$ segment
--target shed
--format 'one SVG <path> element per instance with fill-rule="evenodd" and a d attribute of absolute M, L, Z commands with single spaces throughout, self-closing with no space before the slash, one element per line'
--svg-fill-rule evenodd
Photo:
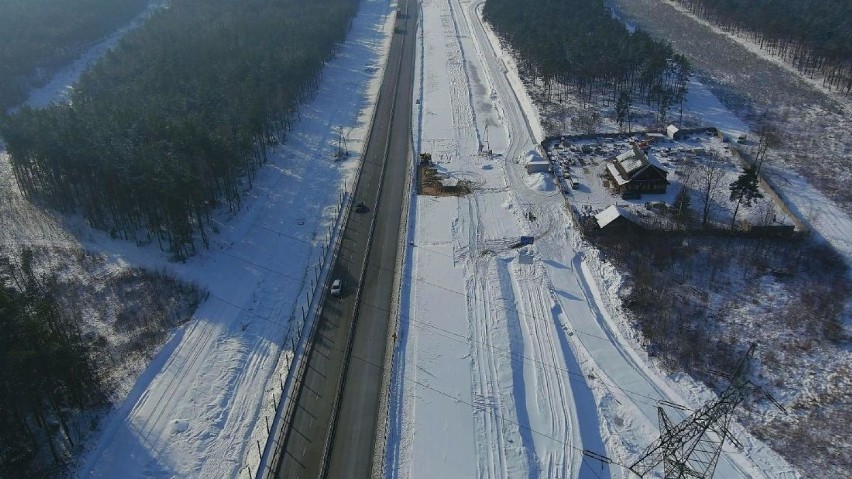
<path fill-rule="evenodd" d="M 594 216 L 599 228 L 603 229 L 618 218 L 624 216 L 624 210 L 615 205 L 611 205 Z"/>
<path fill-rule="evenodd" d="M 441 192 L 448 194 L 457 194 L 462 193 L 462 184 L 458 178 L 453 177 L 449 177 L 440 179 L 440 188 Z"/>
<path fill-rule="evenodd" d="M 440 181 L 442 187 L 445 188 L 457 187 L 459 183 L 459 179 L 454 177 L 449 177 L 447 178 L 442 178 Z"/>
<path fill-rule="evenodd" d="M 550 164 L 547 159 L 544 158 L 535 151 L 533 149 L 525 155 L 525 167 L 528 174 L 539 173 L 547 173 L 550 169 Z"/>
<path fill-rule="evenodd" d="M 630 212 L 614 205 L 612 205 L 597 214 L 593 217 L 598 227 L 596 230 L 591 230 L 605 235 L 614 237 L 633 234 L 645 230 L 642 226 L 636 222 L 634 218 L 630 215 Z"/>
<path fill-rule="evenodd" d="M 678 135 L 679 129 L 673 124 L 671 124 L 667 126 L 666 131 L 666 135 L 671 139 L 679 139 L 680 135 Z"/>

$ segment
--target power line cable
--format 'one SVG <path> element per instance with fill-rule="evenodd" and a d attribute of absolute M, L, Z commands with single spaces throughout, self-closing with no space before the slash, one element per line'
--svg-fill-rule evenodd
<path fill-rule="evenodd" d="M 429 285 L 447 292 L 464 297 L 467 299 L 471 299 L 475 302 L 481 302 L 488 304 L 486 300 L 474 297 L 469 298 L 465 292 L 453 289 L 416 276 L 410 273 L 402 272 L 403 278 L 419 283 Z M 616 344 L 612 338 L 585 331 L 569 325 L 565 325 L 573 332 L 610 343 Z M 310 242 L 287 233 L 275 230 L 271 228 L 264 226 L 265 229 L 279 234 L 300 242 L 315 246 Z M 452 259 L 456 258 L 452 255 L 423 246 L 417 246 L 417 248 L 424 249 L 432 253 Z M 394 274 L 396 274 L 396 271 L 386 267 L 371 265 L 367 267 Z M 520 315 L 526 316 L 528 315 L 514 307 L 505 305 L 501 305 L 502 308 L 516 313 Z M 622 344 L 617 344 L 620 347 L 631 349 L 638 352 L 644 352 L 644 350 L 630 345 Z"/>
<path fill-rule="evenodd" d="M 569 376 L 569 380 L 576 382 L 580 381 L 586 388 L 591 389 L 583 375 L 555 365 L 541 362 L 527 356 L 517 354 L 483 342 L 469 339 L 473 341 L 500 352 L 505 355 L 516 357 L 523 361 L 539 362 L 544 368 L 552 368 L 566 372 Z M 662 401 L 680 409 L 688 411 L 692 409 L 687 407 L 669 402 L 665 397 L 656 398 L 612 384 L 603 384 L 612 392 L 620 391 L 623 396 L 647 405 L 653 405 L 645 400 L 636 398 L 636 396 L 654 401 L 655 405 Z M 296 283 L 304 284 L 304 279 L 295 277 L 291 275 L 236 255 L 226 250 L 217 250 L 222 254 L 255 267 L 280 276 Z M 284 323 L 277 321 L 235 304 L 215 294 L 208 292 L 214 298 L 261 320 L 266 321 L 274 325 L 285 327 Z M 403 272 L 403 277 L 406 277 L 412 281 L 432 286 L 453 294 L 469 299 L 465 293 L 423 279 Z M 550 322 L 525 313 L 512 306 L 504 305 L 498 305 L 503 309 L 510 311 L 529 319 L 551 325 Z M 280 232 L 262 225 L 263 228 L 289 238 L 315 247 L 315 245 L 305 240 L 284 232 Z M 606 341 L 615 345 L 612 339 L 590 333 L 586 333 L 573 327 L 568 328 L 575 332 Z M 362 305 L 376 309 L 390 315 L 390 310 L 362 301 Z M 423 324 L 428 324 L 413 318 L 410 315 L 399 313 L 400 317 Z M 495 306 L 491 301 L 474 297 L 473 301 L 488 305 Z M 372 267 L 378 270 L 394 273 L 392 269 L 376 266 Z M 435 253 L 449 257 L 451 256 L 441 252 Z M 429 324 L 432 328 L 438 328 L 436 326 Z"/>
<path fill-rule="evenodd" d="M 439 388 L 415 379 L 410 379 L 411 382 L 434 392 L 453 401 L 462 403 L 470 407 L 474 410 L 487 411 L 498 419 L 514 425 L 520 428 L 558 443 L 568 448 L 581 453 L 584 457 L 621 467 L 629 471 L 627 466 L 617 461 L 613 460 L 604 454 L 580 448 L 563 440 L 506 417 L 492 408 L 482 408 L 471 402 L 458 397 L 444 391 Z M 350 357 L 379 370 L 383 369 L 383 366 L 365 358 L 359 356 L 353 352 Z M 324 346 L 342 353 L 343 350 L 327 345 Z M 419 366 L 408 361 L 404 362 L 419 369 Z"/>

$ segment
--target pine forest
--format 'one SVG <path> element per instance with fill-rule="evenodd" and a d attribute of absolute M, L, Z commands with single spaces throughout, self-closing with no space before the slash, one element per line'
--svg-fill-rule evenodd
<path fill-rule="evenodd" d="M 51 71 L 71 59 L 89 44 L 105 36 L 140 12 L 151 0 L 5 0 L 0 3 L 0 108 L 5 109 L 23 101 L 29 88 L 42 82 Z"/>
<path fill-rule="evenodd" d="M 780 0 L 756 2 L 752 0 L 676 0 L 692 13 L 721 27 L 728 32 L 745 34 L 766 51 L 779 55 L 801 72 L 812 77 L 817 73 L 821 74 L 824 86 L 846 94 L 852 93 L 852 3 L 847 0 Z"/>
<path fill-rule="evenodd" d="M 236 212 L 257 168 L 265 162 L 266 146 L 277 143 L 298 116 L 298 106 L 315 94 L 322 69 L 344 37 L 357 8 L 357 0 L 176 0 L 122 39 L 118 46 L 82 76 L 68 103 L 38 110 L 23 108 L 0 124 L 17 182 L 25 194 L 62 211 L 81 213 L 92 226 L 109 231 L 113 236 L 144 241 L 157 241 L 177 259 L 187 258 L 201 244 L 206 245 L 211 211 L 221 204 Z"/>
<path fill-rule="evenodd" d="M 629 105 L 637 100 L 659 108 L 662 118 L 671 107 L 684 101 L 691 67 L 687 59 L 673 51 L 669 45 L 655 40 L 647 33 L 640 30 L 631 33 L 620 20 L 614 18 L 601 0 L 529 0 L 521 5 L 511 0 L 487 0 L 484 9 L 484 16 L 500 37 L 516 52 L 521 72 L 534 80 L 543 82 L 548 96 L 559 95 L 565 89 L 588 100 L 600 94 L 614 103 Z"/>

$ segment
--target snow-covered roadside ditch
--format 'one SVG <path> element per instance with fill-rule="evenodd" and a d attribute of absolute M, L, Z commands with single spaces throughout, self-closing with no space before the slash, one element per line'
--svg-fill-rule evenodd
<path fill-rule="evenodd" d="M 102 232 L 91 230 L 76 218 L 64 218 L 46 211 L 47 222 L 34 226 L 18 220 L 2 234 L 12 244 L 39 243 L 78 246 L 107 255 L 112 262 L 172 271 L 181 279 L 192 281 L 209 291 L 209 299 L 199 307 L 193 320 L 178 329 L 135 382 L 128 385 L 126 399 L 107 415 L 75 474 L 84 477 L 236 477 L 243 471 L 253 474 L 257 463 L 256 443 L 266 443 L 267 431 L 263 416 L 273 418 L 282 380 L 292 359 L 292 344 L 285 343 L 301 320 L 299 306 L 316 286 L 316 264 L 336 220 L 337 206 L 353 182 L 375 104 L 393 22 L 393 8 L 389 0 L 364 0 L 337 57 L 326 66 L 317 97 L 302 108 L 301 120 L 288 135 L 286 143 L 270 152 L 269 163 L 259 170 L 253 190 L 248 194 L 242 211 L 234 217 L 222 211 L 217 222 L 219 232 L 211 238 L 211 248 L 182 264 L 171 264 L 155 245 L 139 248 L 134 244 L 113 240 Z M 75 64 L 59 73 L 50 84 L 31 95 L 29 105 L 36 107 L 67 99 L 67 90 L 84 69 L 116 44 L 120 36 L 140 24 L 150 11 L 88 51 Z M 353 155 L 342 163 L 332 161 L 341 126 Z M 10 176 L 8 156 L 2 151 L 3 173 Z"/>

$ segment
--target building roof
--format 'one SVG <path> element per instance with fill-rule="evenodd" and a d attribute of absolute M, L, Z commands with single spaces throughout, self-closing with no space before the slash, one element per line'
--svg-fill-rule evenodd
<path fill-rule="evenodd" d="M 540 163 L 549 164 L 548 160 L 540 155 L 537 151 L 531 150 L 525 155 L 526 163 L 529 164 L 533 164 Z"/>
<path fill-rule="evenodd" d="M 671 138 L 674 138 L 675 134 L 680 130 L 673 124 L 671 124 L 667 126 L 666 131 L 667 135 Z"/>
<path fill-rule="evenodd" d="M 611 161 L 606 164 L 607 169 L 618 185 L 622 186 L 637 178 L 644 172 L 650 168 L 656 170 L 664 180 L 667 175 L 666 170 L 651 164 L 645 155 L 636 148 L 632 149 L 617 156 Z"/>
<path fill-rule="evenodd" d="M 616 167 L 614 161 L 606 164 L 607 169 L 619 186 L 622 186 L 629 183 L 629 178 L 624 178 L 621 174 Z"/>
<path fill-rule="evenodd" d="M 621 170 L 628 175 L 629 175 L 643 166 L 643 158 L 636 154 L 635 149 L 632 149 L 617 156 L 616 157 L 616 162 L 621 166 Z"/>
<path fill-rule="evenodd" d="M 612 205 L 600 212 L 594 216 L 600 228 L 604 228 L 619 217 L 625 217 L 625 211 L 615 205 Z"/>

